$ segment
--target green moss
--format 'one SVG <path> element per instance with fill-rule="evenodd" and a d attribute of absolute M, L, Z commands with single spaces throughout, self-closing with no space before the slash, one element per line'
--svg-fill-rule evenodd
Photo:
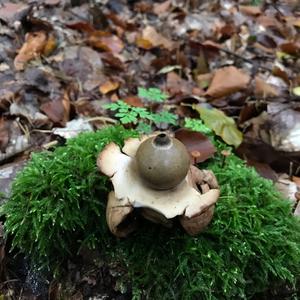
<path fill-rule="evenodd" d="M 33 154 L 31 160 L 24 169 L 17 177 L 12 187 L 12 194 L 10 199 L 2 209 L 6 217 L 5 228 L 8 234 L 14 235 L 13 244 L 23 252 L 30 255 L 37 264 L 44 266 L 56 266 L 63 261 L 69 255 L 76 253 L 84 243 L 92 247 L 100 241 L 107 230 L 103 218 L 103 212 L 106 202 L 106 196 L 108 184 L 108 180 L 105 176 L 101 176 L 96 166 L 96 157 L 105 145 L 112 141 L 122 145 L 124 139 L 136 134 L 132 131 L 126 130 L 122 127 L 110 127 L 95 133 L 85 133 L 74 139 L 69 140 L 66 146 L 56 148 L 54 152 L 45 152 Z"/>
<path fill-rule="evenodd" d="M 179 227 L 171 230 L 146 222 L 142 224 L 139 230 L 126 239 L 120 240 L 111 236 L 106 227 L 105 214 L 106 193 L 110 186 L 106 178 L 96 171 L 95 160 L 98 152 L 111 140 L 119 142 L 133 133 L 119 127 L 106 129 L 96 133 L 84 134 L 68 143 L 67 147 L 59 147 L 52 153 L 35 154 L 27 167 L 16 179 L 12 196 L 4 208 L 7 218 L 5 225 L 6 231 L 14 236 L 14 245 L 24 252 L 31 255 L 34 259 L 47 265 L 59 262 L 66 258 L 68 253 L 74 254 L 84 241 L 96 246 L 105 257 L 106 261 L 125 271 L 119 279 L 132 285 L 133 298 L 138 299 L 142 296 L 151 299 L 230 299 L 249 298 L 256 293 L 281 284 L 288 284 L 293 288 L 300 273 L 300 220 L 292 216 L 289 202 L 281 198 L 271 182 L 260 178 L 253 169 L 246 167 L 242 161 L 233 155 L 226 158 L 225 163 L 221 153 L 204 166 L 211 169 L 215 172 L 221 187 L 221 196 L 217 204 L 214 219 L 205 232 L 194 238 L 186 235 Z M 219 149 L 225 146 L 218 144 Z"/>

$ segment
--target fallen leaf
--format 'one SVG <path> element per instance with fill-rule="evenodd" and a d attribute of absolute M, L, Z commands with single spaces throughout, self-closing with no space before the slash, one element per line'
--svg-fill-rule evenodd
<path fill-rule="evenodd" d="M 273 28 L 277 29 L 282 26 L 281 25 L 281 24 L 275 17 L 271 16 L 267 16 L 263 15 L 257 18 L 257 22 L 262 26 L 266 28 L 272 27 Z"/>
<path fill-rule="evenodd" d="M 202 162 L 213 156 L 216 151 L 216 150 L 214 146 L 211 142 L 208 137 L 203 134 L 199 132 L 193 131 L 186 129 L 180 129 L 175 132 L 175 138 L 179 139 L 186 147 L 188 151 L 190 154 L 192 160 L 195 164 L 198 163 Z"/>
<path fill-rule="evenodd" d="M 81 31 L 79 32 L 91 33 L 95 31 L 95 29 L 90 23 L 82 22 L 76 22 L 78 23 L 67 24 L 66 26 L 71 29 Z"/>
<path fill-rule="evenodd" d="M 129 105 L 136 107 L 144 107 L 144 105 L 141 99 L 137 96 L 128 96 L 123 99 L 123 101 Z"/>
<path fill-rule="evenodd" d="M 273 182 L 277 181 L 278 177 L 275 171 L 271 168 L 269 164 L 258 162 L 247 158 L 247 165 L 255 168 L 258 174 L 267 179 L 269 179 L 273 181 Z"/>
<path fill-rule="evenodd" d="M 300 96 L 300 86 L 293 88 L 293 94 L 297 96 Z"/>
<path fill-rule="evenodd" d="M 98 30 L 97 31 L 91 32 L 87 40 L 89 45 L 93 47 L 101 50 L 108 51 L 114 54 L 118 54 L 119 53 L 123 50 L 124 46 L 124 45 L 121 39 L 117 36 L 110 33 Z"/>
<path fill-rule="evenodd" d="M 279 96 L 279 91 L 274 87 L 267 83 L 261 78 L 258 76 L 256 76 L 255 79 L 255 95 L 265 97 L 263 98 L 270 97 L 275 97 Z"/>
<path fill-rule="evenodd" d="M 167 0 L 167 1 L 160 3 L 155 3 L 153 7 L 153 11 L 156 15 L 160 15 L 164 13 L 168 12 L 169 8 L 170 10 L 171 4 L 171 0 Z"/>
<path fill-rule="evenodd" d="M 19 15 L 27 9 L 29 8 L 29 6 L 19 3 L 20 4 L 12 3 L 8 2 L 8 3 L 3 4 L 1 8 L 0 9 L 0 19 L 7 23 L 12 23 L 18 19 L 18 15 Z"/>
<path fill-rule="evenodd" d="M 100 53 L 100 57 L 101 57 L 103 61 L 109 65 L 109 67 L 111 67 L 115 69 L 123 71 L 125 69 L 125 65 L 124 64 L 119 58 L 115 57 L 112 53 L 108 52 L 102 52 L 104 53 Z"/>
<path fill-rule="evenodd" d="M 178 74 L 174 72 L 171 72 L 167 74 L 167 84 L 166 82 L 167 89 L 170 95 L 183 94 L 185 95 L 193 93 L 192 92 L 192 88 L 191 83 L 181 78 Z"/>
<path fill-rule="evenodd" d="M 239 5 L 239 11 L 244 14 L 252 16 L 257 16 L 261 14 L 262 12 L 261 13 L 261 8 L 258 6 Z"/>
<path fill-rule="evenodd" d="M 60 0 L 45 0 L 45 5 L 50 6 L 55 6 L 59 4 L 60 2 Z"/>
<path fill-rule="evenodd" d="M 286 71 L 276 66 L 274 66 L 272 70 L 272 74 L 275 76 L 281 78 L 288 86 L 290 83 L 290 81 L 289 76 Z"/>
<path fill-rule="evenodd" d="M 216 135 L 220 136 L 227 144 L 237 147 L 240 145 L 243 139 L 243 135 L 241 131 L 237 127 L 234 120 L 232 118 L 228 117 L 221 111 L 217 109 L 213 108 L 207 108 L 197 105 L 193 105 L 192 107 L 199 112 L 200 116 L 203 121 L 205 125 L 214 131 Z"/>
<path fill-rule="evenodd" d="M 0 121 L 0 150 L 1 152 L 5 152 L 5 150 L 8 144 L 9 140 L 9 123 L 3 118 L 1 118 Z"/>
<path fill-rule="evenodd" d="M 296 183 L 299 188 L 300 186 L 300 177 L 294 176 L 292 177 L 292 181 Z"/>
<path fill-rule="evenodd" d="M 53 35 L 55 34 L 48 34 L 48 36 L 47 41 L 43 50 L 43 55 L 47 56 L 49 55 L 56 49 L 57 45 L 57 41 L 55 36 Z"/>
<path fill-rule="evenodd" d="M 28 33 L 26 36 L 25 42 L 19 51 L 18 55 L 15 57 L 14 64 L 15 68 L 19 71 L 24 69 L 27 62 L 41 55 L 47 43 L 47 34 L 43 31 L 39 31 L 41 32 Z"/>
<path fill-rule="evenodd" d="M 294 42 L 286 42 L 288 43 L 284 43 L 280 45 L 280 49 L 285 53 L 296 56 L 300 53 L 300 43 Z"/>
<path fill-rule="evenodd" d="M 140 36 L 136 38 L 136 45 L 140 48 L 145 50 L 149 50 L 153 48 L 154 46 L 149 40 L 145 39 Z"/>
<path fill-rule="evenodd" d="M 119 88 L 119 82 L 109 80 L 104 83 L 100 85 L 99 90 L 102 94 L 106 94 Z"/>
<path fill-rule="evenodd" d="M 92 125 L 90 124 L 88 120 L 81 118 L 77 119 L 75 119 L 69 122 L 67 122 L 65 127 L 63 128 L 53 128 L 52 131 L 54 134 L 58 135 L 67 139 L 75 137 L 79 134 L 83 132 L 90 131 L 94 130 L 93 129 Z"/>
<path fill-rule="evenodd" d="M 148 26 L 142 31 L 142 40 L 148 41 L 143 43 L 148 43 L 147 46 L 151 44 L 153 48 L 154 47 L 158 47 L 161 46 L 169 50 L 172 50 L 174 45 L 173 42 L 169 40 L 162 35 L 157 32 L 154 27 Z"/>
<path fill-rule="evenodd" d="M 63 125 L 69 117 L 69 109 L 68 100 L 64 98 L 63 100 L 55 100 L 47 102 L 41 105 L 40 109 L 49 117 L 49 119 L 55 123 L 61 124 Z"/>
<path fill-rule="evenodd" d="M 206 95 L 213 97 L 222 97 L 236 92 L 247 88 L 250 80 L 250 76 L 246 74 L 242 71 L 233 66 L 229 66 L 224 68 L 218 69 L 215 73 L 211 83 L 207 91 L 206 90 Z"/>

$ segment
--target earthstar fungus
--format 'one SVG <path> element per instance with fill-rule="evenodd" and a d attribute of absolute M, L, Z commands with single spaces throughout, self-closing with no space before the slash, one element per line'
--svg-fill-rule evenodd
<path fill-rule="evenodd" d="M 153 222 L 161 224 L 167 227 L 171 227 L 175 218 L 178 217 L 182 226 L 189 235 L 196 235 L 208 225 L 212 218 L 215 204 L 219 196 L 218 184 L 213 172 L 206 170 L 201 170 L 191 164 L 188 153 L 184 145 L 176 139 L 171 137 L 164 133 L 160 134 L 127 139 L 122 150 L 116 143 L 109 143 L 98 156 L 97 164 L 101 172 L 110 177 L 115 190 L 109 193 L 106 214 L 107 223 L 111 232 L 118 237 L 125 237 L 136 228 L 137 214 Z"/>

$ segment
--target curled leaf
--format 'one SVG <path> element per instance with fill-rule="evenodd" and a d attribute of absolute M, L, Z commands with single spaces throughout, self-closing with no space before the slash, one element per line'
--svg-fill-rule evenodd
<path fill-rule="evenodd" d="M 221 111 L 217 109 L 213 108 L 206 108 L 201 106 L 193 105 L 193 108 L 199 112 L 200 116 L 203 121 L 205 125 L 214 131 L 216 135 L 220 136 L 227 144 L 237 147 L 241 144 L 243 138 L 243 134 L 237 127 L 234 120 L 232 118 L 228 117 Z"/>

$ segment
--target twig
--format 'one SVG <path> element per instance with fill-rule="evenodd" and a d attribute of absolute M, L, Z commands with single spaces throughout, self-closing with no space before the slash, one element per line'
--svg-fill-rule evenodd
<path fill-rule="evenodd" d="M 221 51 L 225 53 L 235 57 L 244 61 L 253 65 L 255 65 L 255 62 L 253 60 L 240 56 L 240 55 L 233 52 L 229 50 L 222 48 L 217 48 Z M 263 66 L 257 65 L 257 67 L 263 69 L 272 73 L 272 70 L 270 68 Z"/>

